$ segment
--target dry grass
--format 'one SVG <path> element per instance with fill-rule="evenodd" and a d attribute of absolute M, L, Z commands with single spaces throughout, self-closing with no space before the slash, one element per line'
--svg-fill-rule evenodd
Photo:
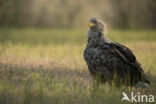
<path fill-rule="evenodd" d="M 135 89 L 137 88 L 129 89 L 124 88 L 120 89 L 112 88 L 108 85 L 102 85 L 98 88 L 93 87 L 92 79 L 89 73 L 86 65 L 83 58 L 83 51 L 85 47 L 84 43 L 80 44 L 79 43 L 73 44 L 58 44 L 60 45 L 52 44 L 44 45 L 40 44 L 36 45 L 29 45 L 25 43 L 23 45 L 22 43 L 18 44 L 13 43 L 13 44 L 9 43 L 0 45 L 0 103 L 3 104 L 52 104 L 50 103 L 59 104 L 103 104 L 105 103 L 110 104 L 115 103 L 119 103 L 122 95 L 122 91 L 128 92 L 132 91 L 136 93 L 139 92 L 142 94 L 152 94 L 156 95 L 156 63 L 156 41 L 149 41 L 139 40 L 137 41 L 130 41 L 126 42 L 122 41 L 121 42 L 133 50 L 138 59 L 145 71 L 145 72 L 149 72 L 149 77 L 151 81 L 151 86 L 146 89 Z"/>

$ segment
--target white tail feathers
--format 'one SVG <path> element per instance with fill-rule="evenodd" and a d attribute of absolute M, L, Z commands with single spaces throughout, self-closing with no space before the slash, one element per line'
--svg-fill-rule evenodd
<path fill-rule="evenodd" d="M 139 82 L 135 84 L 135 87 L 141 88 L 145 88 L 149 87 L 149 84 L 145 82 Z"/>

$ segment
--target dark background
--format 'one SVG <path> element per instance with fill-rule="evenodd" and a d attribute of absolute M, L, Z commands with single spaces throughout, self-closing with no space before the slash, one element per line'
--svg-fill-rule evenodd
<path fill-rule="evenodd" d="M 151 29 L 156 28 L 156 0 L 0 0 L 0 27 L 43 27 L 64 28 L 71 28 L 76 27 L 81 28 L 82 26 L 86 26 L 86 23 L 90 17 L 97 17 L 105 21 L 109 27 L 114 28 L 138 29 L 142 29 L 146 28 L 147 29 Z"/>

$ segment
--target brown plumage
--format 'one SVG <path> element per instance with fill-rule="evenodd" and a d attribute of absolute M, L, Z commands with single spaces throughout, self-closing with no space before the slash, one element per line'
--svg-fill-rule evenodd
<path fill-rule="evenodd" d="M 123 45 L 119 44 L 120 43 L 113 42 L 106 37 L 104 31 L 105 33 L 105 26 L 102 21 L 101 21 L 96 18 L 91 18 L 89 22 L 89 26 L 90 28 L 88 32 L 88 42 L 86 48 L 84 52 L 84 58 L 88 66 L 88 68 L 90 72 L 94 79 L 99 80 L 104 83 L 107 82 L 111 85 L 113 81 L 117 86 L 123 85 L 143 87 L 147 87 L 150 82 L 147 79 L 141 66 L 137 61 L 136 58 L 131 50 Z"/>

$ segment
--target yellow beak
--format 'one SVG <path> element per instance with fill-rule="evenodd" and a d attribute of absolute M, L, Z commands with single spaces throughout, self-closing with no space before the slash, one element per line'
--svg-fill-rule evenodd
<path fill-rule="evenodd" d="M 88 27 L 93 27 L 94 25 L 94 23 L 90 22 L 88 23 Z"/>

